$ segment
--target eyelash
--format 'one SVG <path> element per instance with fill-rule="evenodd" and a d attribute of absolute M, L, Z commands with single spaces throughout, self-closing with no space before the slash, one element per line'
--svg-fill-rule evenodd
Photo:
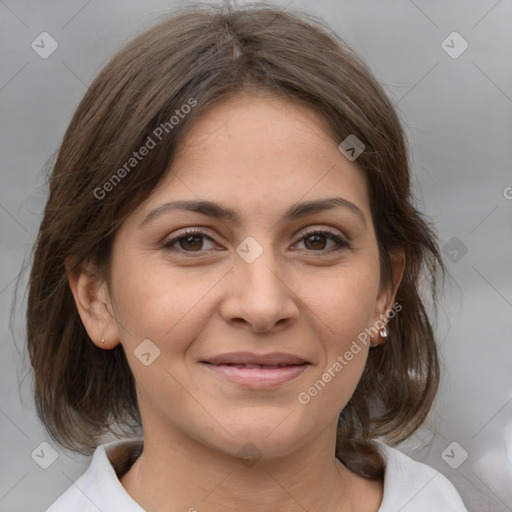
<path fill-rule="evenodd" d="M 194 251 L 186 251 L 182 249 L 178 249 L 171 247 L 181 240 L 191 236 L 201 236 L 213 242 L 212 238 L 199 229 L 195 228 L 183 232 L 169 240 L 164 241 L 163 246 L 164 250 L 169 251 L 177 251 L 189 255 L 188 257 L 197 257 L 203 253 L 208 252 L 208 250 Z M 328 239 L 337 243 L 338 247 L 325 250 L 321 250 L 317 251 L 313 250 L 307 250 L 314 253 L 327 253 L 336 252 L 344 248 L 349 249 L 351 248 L 348 242 L 333 232 L 324 230 L 313 229 L 312 230 L 301 233 L 299 242 L 311 236 L 318 235 L 324 236 Z"/>

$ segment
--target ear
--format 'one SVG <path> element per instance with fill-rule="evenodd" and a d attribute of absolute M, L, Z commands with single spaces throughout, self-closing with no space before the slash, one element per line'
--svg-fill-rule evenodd
<path fill-rule="evenodd" d="M 391 267 L 392 283 L 387 282 L 382 284 L 376 303 L 376 308 L 372 326 L 375 326 L 377 331 L 384 325 L 387 325 L 390 314 L 393 316 L 402 309 L 402 305 L 396 305 L 394 309 L 393 307 L 397 290 L 402 279 L 405 267 L 405 252 L 401 249 L 397 251 L 389 253 Z M 376 335 L 372 337 L 371 345 L 375 346 L 385 342 L 378 332 Z"/>
<path fill-rule="evenodd" d="M 120 341 L 107 282 L 103 279 L 93 265 L 88 263 L 72 268 L 66 261 L 66 271 L 69 283 L 79 315 L 90 338 L 99 348 L 110 349 L 115 347 Z"/>

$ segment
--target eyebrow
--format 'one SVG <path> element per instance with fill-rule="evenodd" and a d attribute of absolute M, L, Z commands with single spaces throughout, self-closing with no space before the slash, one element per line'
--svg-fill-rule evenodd
<path fill-rule="evenodd" d="M 151 211 L 140 224 L 141 227 L 151 222 L 157 218 L 170 212 L 178 210 L 182 210 L 191 211 L 222 220 L 226 220 L 236 223 L 240 223 L 241 218 L 235 210 L 211 201 L 201 200 L 179 200 L 162 204 Z M 329 210 L 338 207 L 342 207 L 347 209 L 357 216 L 367 228 L 367 224 L 365 216 L 361 209 L 353 203 L 345 199 L 338 197 L 321 199 L 294 204 L 285 212 L 280 221 L 289 221 L 303 217 L 307 215 Z"/>

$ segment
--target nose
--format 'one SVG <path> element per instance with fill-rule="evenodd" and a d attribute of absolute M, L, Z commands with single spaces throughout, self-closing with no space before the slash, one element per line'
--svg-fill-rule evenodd
<path fill-rule="evenodd" d="M 298 319 L 299 311 L 299 300 L 293 289 L 290 273 L 285 267 L 286 263 L 278 262 L 271 248 L 265 248 L 261 254 L 252 262 L 248 262 L 242 257 L 237 256 L 235 263 L 227 280 L 226 296 L 221 306 L 220 311 L 225 321 L 233 325 L 251 330 L 252 332 L 263 333 L 275 332 L 288 328 Z"/>

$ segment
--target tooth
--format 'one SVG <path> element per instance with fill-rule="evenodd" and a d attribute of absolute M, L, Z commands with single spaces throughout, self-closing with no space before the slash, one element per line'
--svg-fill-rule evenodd
<path fill-rule="evenodd" d="M 244 364 L 245 368 L 253 369 L 257 368 L 261 368 L 262 366 L 263 365 L 255 364 Z"/>

